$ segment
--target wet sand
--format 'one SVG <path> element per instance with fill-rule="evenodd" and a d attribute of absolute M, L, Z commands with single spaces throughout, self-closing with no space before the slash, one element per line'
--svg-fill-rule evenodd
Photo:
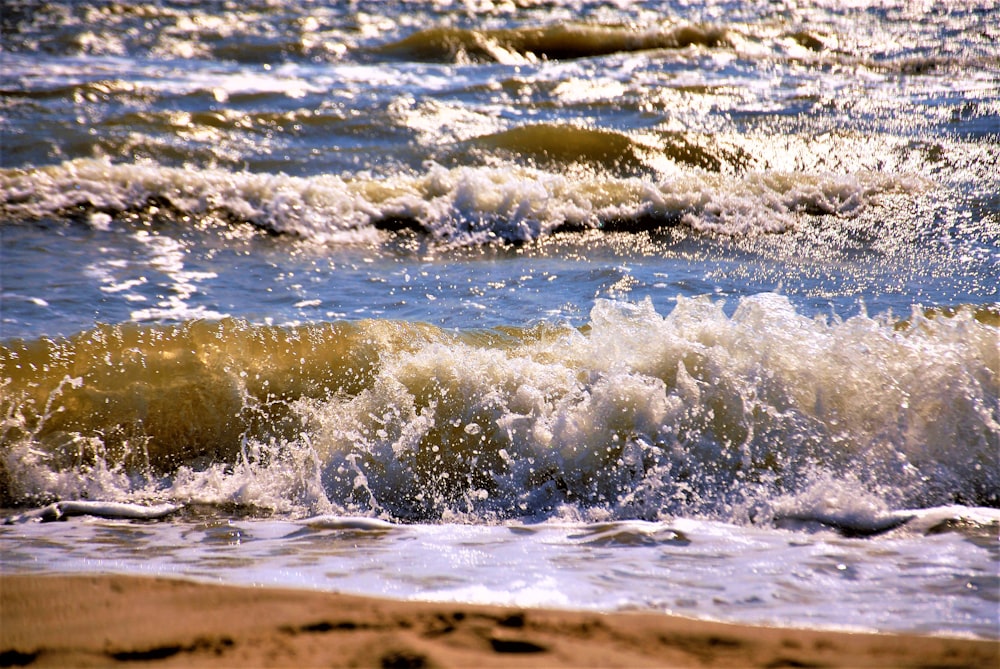
<path fill-rule="evenodd" d="M 95 575 L 52 576 L 8 575 L 0 577 L 0 666 L 311 667 L 372 667 L 395 669 L 462 667 L 897 667 L 1000 667 L 1000 642 L 933 637 L 850 633 L 753 627 L 706 622 L 649 613 L 602 613 L 504 608 L 451 603 L 404 602 L 291 589 L 233 587 L 147 577 Z"/>

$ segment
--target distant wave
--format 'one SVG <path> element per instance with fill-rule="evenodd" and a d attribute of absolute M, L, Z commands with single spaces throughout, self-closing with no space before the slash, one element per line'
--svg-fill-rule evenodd
<path fill-rule="evenodd" d="M 819 510 L 849 497 L 888 510 L 956 503 L 1000 507 L 1000 367 L 996 310 L 961 308 L 949 316 L 914 312 L 906 323 L 858 315 L 845 321 L 803 317 L 781 295 L 765 294 L 743 299 L 731 317 L 709 299 L 681 300 L 668 316 L 657 315 L 650 303 L 597 302 L 584 329 L 552 326 L 457 332 L 416 323 L 378 320 L 281 327 L 254 325 L 239 320 L 193 321 L 171 326 L 107 325 L 64 340 L 11 341 L 0 347 L 0 486 L 3 504 L 45 503 L 59 499 L 232 503 L 308 513 L 341 511 L 407 519 L 434 519 L 455 511 L 498 517 L 546 514 L 565 504 L 601 510 L 613 518 L 654 518 L 673 513 L 701 513 L 734 521 L 794 517 L 800 501 Z"/>
<path fill-rule="evenodd" d="M 574 59 L 653 49 L 675 49 L 693 46 L 715 47 L 729 45 L 726 28 L 698 25 L 686 25 L 639 29 L 633 27 L 580 24 L 558 24 L 538 27 L 511 28 L 492 30 L 436 27 L 420 31 L 403 39 L 378 48 L 377 52 L 385 55 L 416 60 L 449 61 L 492 61 L 507 63 L 540 58 L 555 59 Z"/>
<path fill-rule="evenodd" d="M 762 20 L 710 23 L 649 17 L 640 7 L 621 6 L 606 23 L 565 21 L 558 8 L 529 12 L 536 24 L 513 27 L 492 28 L 476 25 L 452 26 L 451 10 L 436 3 L 407 3 L 418 25 L 427 26 L 401 38 L 398 31 L 409 28 L 406 21 L 385 32 L 360 30 L 368 16 L 336 5 L 320 6 L 280 2 L 248 8 L 158 3 L 23 3 L 15 2 L 6 7 L 4 49 L 12 53 L 41 53 L 181 60 L 194 59 L 256 64 L 293 61 L 327 62 L 366 61 L 373 57 L 415 61 L 509 63 L 588 58 L 638 51 L 729 48 L 750 59 L 800 60 L 912 74 L 996 68 L 997 58 L 989 38 L 967 44 L 963 52 L 942 52 L 934 38 L 880 42 L 862 31 L 852 30 L 853 21 L 839 24 L 827 14 L 814 23 L 804 14 L 775 11 Z M 946 13 L 923 15 L 930 29 L 970 32 L 985 24 L 995 10 L 987 0 L 968 1 Z"/>
<path fill-rule="evenodd" d="M 538 167 L 558 167 L 576 163 L 594 166 L 610 174 L 617 174 L 649 171 L 659 161 L 669 161 L 678 165 L 719 172 L 727 168 L 731 171 L 744 171 L 751 160 L 750 156 L 739 149 L 711 146 L 678 132 L 660 134 L 642 141 L 620 132 L 562 124 L 541 123 L 521 126 L 468 140 L 460 145 L 470 149 L 485 149 L 494 154 L 506 154 L 528 159 Z"/>
<path fill-rule="evenodd" d="M 751 172 L 735 177 L 698 170 L 659 180 L 566 174 L 516 165 L 447 168 L 430 162 L 423 173 L 345 178 L 329 175 L 311 177 L 166 167 L 150 164 L 117 164 L 102 160 L 81 159 L 41 168 L 0 170 L 0 217 L 33 221 L 46 218 L 86 220 L 129 212 L 167 211 L 176 217 L 193 216 L 246 224 L 323 243 L 369 243 L 377 240 L 378 230 L 410 228 L 456 244 L 478 244 L 496 240 L 527 241 L 559 231 L 591 229 L 650 229 L 681 224 L 700 231 L 732 235 L 779 233 L 795 229 L 801 216 L 828 214 L 847 217 L 862 211 L 881 195 L 919 191 L 925 184 L 918 178 L 865 172 L 845 175 L 780 172 Z M 598 131 L 559 130 L 540 143 L 538 131 L 526 129 L 481 138 L 473 142 L 551 157 L 605 161 L 637 159 L 643 148 L 624 137 Z M 710 161 L 712 155 L 680 138 L 670 150 L 679 160 Z M 566 133 L 582 139 L 573 149 L 560 148 L 559 138 Z"/>

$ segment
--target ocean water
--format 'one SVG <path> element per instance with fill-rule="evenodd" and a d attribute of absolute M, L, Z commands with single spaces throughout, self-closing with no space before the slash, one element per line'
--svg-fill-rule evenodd
<path fill-rule="evenodd" d="M 1000 638 L 1000 12 L 993 2 L 794 1 L 222 2 L 76 3 L 5 0 L 0 58 L 0 507 L 0 569 L 5 573 L 86 571 L 154 574 L 258 585 L 282 585 L 402 598 L 604 610 L 648 610 L 740 622 Z"/>

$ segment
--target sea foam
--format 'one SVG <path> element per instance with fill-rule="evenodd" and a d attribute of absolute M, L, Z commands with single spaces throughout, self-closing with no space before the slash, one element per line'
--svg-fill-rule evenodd
<path fill-rule="evenodd" d="M 97 159 L 81 159 L 47 167 L 0 170 L 0 215 L 14 219 L 77 218 L 108 226 L 107 216 L 166 208 L 179 215 L 224 222 L 248 223 L 275 233 L 289 234 L 320 243 L 370 243 L 377 240 L 380 229 L 411 228 L 452 243 L 475 244 L 497 240 L 525 241 L 566 229 L 643 229 L 683 224 L 700 231 L 736 235 L 785 232 L 796 228 L 802 216 L 819 215 L 853 216 L 886 194 L 919 191 L 924 185 L 920 179 L 865 172 L 845 175 L 783 172 L 753 172 L 737 177 L 693 169 L 661 180 L 593 175 L 577 177 L 530 167 L 510 165 L 448 168 L 435 163 L 426 163 L 424 172 L 383 177 L 323 175 L 308 177 L 230 171 L 208 168 L 195 170 L 147 164 L 119 164 Z"/>
<path fill-rule="evenodd" d="M 899 510 L 957 503 L 984 506 L 1000 505 L 997 326 L 979 321 L 972 310 L 928 317 L 916 310 L 905 323 L 859 315 L 846 320 L 803 316 L 781 295 L 763 294 L 742 299 L 732 315 L 709 299 L 683 299 L 664 317 L 649 302 L 597 301 L 586 328 L 557 327 L 464 333 L 392 321 L 322 324 L 285 328 L 229 320 L 165 326 L 108 326 L 64 341 L 10 342 L 2 350 L 4 484 L 10 504 L 77 498 L 242 504 L 297 514 L 351 513 L 396 519 L 495 518 L 561 514 L 570 509 L 588 519 L 658 518 L 697 513 L 729 521 L 778 522 L 810 520 L 863 532 L 892 526 Z"/>

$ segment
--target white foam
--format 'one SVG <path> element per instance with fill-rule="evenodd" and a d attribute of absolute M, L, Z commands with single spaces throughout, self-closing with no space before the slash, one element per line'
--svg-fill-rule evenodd
<path fill-rule="evenodd" d="M 835 477 L 825 472 L 801 491 L 780 496 L 768 505 L 774 523 L 785 528 L 800 528 L 816 524 L 856 535 L 867 535 L 880 533 L 901 526 L 914 518 L 915 514 L 904 510 L 894 511 L 889 508 L 885 500 L 873 494 L 850 475 Z"/>
<path fill-rule="evenodd" d="M 742 300 L 732 318 L 709 300 L 680 300 L 670 316 L 660 317 L 649 302 L 634 305 L 599 300 L 592 312 L 589 335 L 569 332 L 561 340 L 505 351 L 440 343 L 389 357 L 371 386 L 355 397 L 299 404 L 313 426 L 312 439 L 328 464 L 326 473 L 346 486 L 332 491 L 332 499 L 349 499 L 355 487 L 376 507 L 405 515 L 421 508 L 546 509 L 573 499 L 620 517 L 702 512 L 731 519 L 805 518 L 849 529 L 877 531 L 900 521 L 894 511 L 912 504 L 944 504 L 954 496 L 976 500 L 1000 485 L 1000 467 L 994 447 L 1000 430 L 995 417 L 998 396 L 995 328 L 976 322 L 970 313 L 951 319 L 923 320 L 900 332 L 890 323 L 862 316 L 830 322 L 799 315 L 782 295 L 760 295 Z M 435 477 L 444 475 L 468 482 L 460 496 Z"/>
<path fill-rule="evenodd" d="M 181 507 L 175 504 L 164 503 L 153 505 L 102 501 L 68 500 L 54 503 L 47 506 L 8 518 L 6 524 L 13 524 L 27 522 L 45 522 L 61 520 L 76 516 L 92 516 L 96 517 L 137 520 L 152 520 L 161 519 L 176 513 Z"/>
<path fill-rule="evenodd" d="M 995 446 L 1000 435 L 1000 367 L 995 326 L 979 322 L 971 311 L 929 319 L 916 310 L 906 326 L 862 314 L 846 320 L 803 317 L 782 295 L 762 294 L 741 300 L 732 316 L 710 299 L 679 299 L 672 312 L 661 317 L 648 300 L 637 304 L 600 300 L 593 307 L 587 332 L 568 328 L 502 345 L 472 345 L 447 332 L 424 329 L 403 345 L 389 343 L 382 330 L 398 325 L 376 321 L 358 325 L 379 362 L 352 393 L 269 399 L 298 421 L 299 431 L 291 437 L 246 437 L 237 462 L 185 463 L 172 473 L 168 485 L 131 476 L 124 463 L 106 459 L 101 434 L 67 434 L 73 452 L 88 453 L 87 463 L 66 462 L 33 437 L 53 412 L 62 411 L 62 386 L 54 390 L 37 424 L 5 452 L 6 465 L 24 497 L 126 499 L 137 493 L 171 501 L 245 504 L 293 514 L 373 515 L 390 519 L 477 519 L 563 515 L 590 520 L 670 517 L 675 514 L 700 514 L 730 522 L 813 522 L 856 533 L 884 531 L 911 515 L 909 509 L 962 502 L 986 505 L 1000 485 L 1000 467 Z M 257 412 L 263 399 L 249 394 L 236 361 L 213 380 L 219 393 L 243 395 L 246 411 Z M 306 373 L 298 367 L 271 371 L 275 378 Z M 307 369 L 308 351 L 293 358 Z"/>
<path fill-rule="evenodd" d="M 563 226 L 600 227 L 604 221 L 658 218 L 667 226 L 679 218 L 694 229 L 734 235 L 780 232 L 795 228 L 803 213 L 852 216 L 886 193 L 915 191 L 924 185 L 919 180 L 868 173 L 832 175 L 767 172 L 734 177 L 696 171 L 657 181 L 629 178 L 571 176 L 517 166 L 447 168 L 430 162 L 420 174 L 401 174 L 387 178 L 319 176 L 306 178 L 211 169 L 194 170 L 137 164 L 116 164 L 103 160 L 81 159 L 35 170 L 0 170 L 0 212 L 13 217 L 59 217 L 83 205 L 101 212 L 131 211 L 165 200 L 185 214 L 200 216 L 225 215 L 281 233 L 289 233 L 321 243 L 371 243 L 379 237 L 375 226 L 380 220 L 404 218 L 416 221 L 434 236 L 457 243 L 480 243 L 494 239 L 523 240 L 539 237 Z"/>
<path fill-rule="evenodd" d="M 375 518 L 326 515 L 310 517 L 297 522 L 312 529 L 338 530 L 384 531 L 398 528 L 399 525 Z"/>

